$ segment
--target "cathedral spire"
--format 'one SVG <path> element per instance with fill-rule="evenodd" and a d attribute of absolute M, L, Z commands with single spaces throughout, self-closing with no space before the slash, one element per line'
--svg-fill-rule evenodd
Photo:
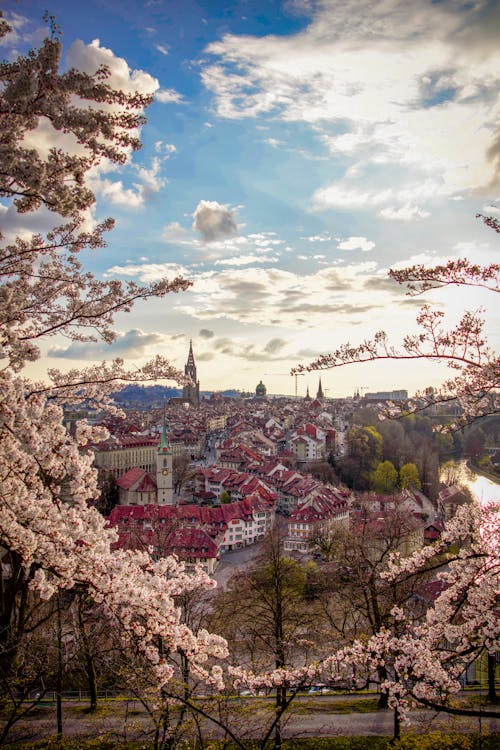
<path fill-rule="evenodd" d="M 192 339 L 190 339 L 188 358 L 184 369 L 185 375 L 189 377 L 192 383 L 183 387 L 183 401 L 194 406 L 199 406 L 199 382 L 197 378 L 197 373 L 192 344 Z"/>
<path fill-rule="evenodd" d="M 196 373 L 194 357 L 192 346 L 192 339 L 190 339 L 190 344 L 189 349 L 188 358 L 186 366 L 188 368 L 194 368 L 194 372 Z"/>
<path fill-rule="evenodd" d="M 316 398 L 319 399 L 323 399 L 324 397 L 321 380 L 321 376 L 319 379 L 319 384 Z"/>

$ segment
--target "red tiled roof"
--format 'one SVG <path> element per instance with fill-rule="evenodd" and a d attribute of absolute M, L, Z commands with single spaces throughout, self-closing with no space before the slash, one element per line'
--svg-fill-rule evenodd
<path fill-rule="evenodd" d="M 216 558 L 218 555 L 218 549 L 217 545 L 203 529 L 192 527 L 186 527 L 174 531 L 169 539 L 169 547 L 172 552 L 182 559 L 191 558 Z"/>
<path fill-rule="evenodd" d="M 211 526 L 226 526 L 228 522 L 234 519 L 250 520 L 254 512 L 269 509 L 273 506 L 267 503 L 260 496 L 254 495 L 239 501 L 214 507 L 194 505 L 168 506 L 147 505 L 143 506 L 116 506 L 112 510 L 109 517 L 109 524 L 121 527 L 131 520 L 138 521 L 148 520 L 152 521 L 164 519 L 168 520 L 173 524 L 180 521 L 187 526 L 194 525 L 210 527 Z"/>
<path fill-rule="evenodd" d="M 121 476 L 116 482 L 119 487 L 125 490 L 129 490 L 140 481 L 147 489 L 141 491 L 151 491 L 156 489 L 156 483 L 150 474 L 145 470 L 138 467 L 134 467 Z"/>
<path fill-rule="evenodd" d="M 156 482 L 150 474 L 146 473 L 141 482 L 135 487 L 135 491 L 142 492 L 153 492 L 157 490 L 157 486 Z"/>

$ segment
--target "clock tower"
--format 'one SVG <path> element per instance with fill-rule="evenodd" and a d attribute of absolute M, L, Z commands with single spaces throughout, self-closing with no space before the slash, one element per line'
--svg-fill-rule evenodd
<path fill-rule="evenodd" d="M 166 430 L 165 413 L 164 413 L 161 439 L 157 450 L 156 465 L 157 505 L 174 505 L 173 490 L 173 479 L 172 475 L 173 463 L 172 450 L 168 440 Z"/>

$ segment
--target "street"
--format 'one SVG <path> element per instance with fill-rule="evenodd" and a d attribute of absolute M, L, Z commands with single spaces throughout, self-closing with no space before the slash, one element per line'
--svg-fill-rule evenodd
<path fill-rule="evenodd" d="M 312 697 L 306 694 L 297 698 L 290 711 L 283 719 L 283 737 L 371 736 L 377 735 L 391 736 L 393 732 L 393 712 L 389 710 L 341 712 L 341 702 L 356 702 L 356 696 L 351 695 L 325 696 Z M 129 741 L 147 739 L 152 729 L 152 723 L 138 700 L 117 699 L 103 700 L 99 704 L 98 713 L 94 715 L 86 713 L 87 704 L 76 700 L 64 700 L 63 705 L 64 736 L 96 739 L 103 735 L 125 738 Z M 411 728 L 402 727 L 402 732 L 410 731 L 419 733 L 436 732 L 468 732 L 491 733 L 500 731 L 500 722 L 494 719 L 457 717 L 426 710 L 418 710 L 410 713 Z M 242 738 L 257 738 L 262 736 L 263 728 L 269 725 L 273 712 L 273 698 L 266 699 L 233 697 L 228 704 L 230 712 Z M 44 701 L 20 723 L 13 727 L 9 741 L 38 740 L 55 735 L 56 728 L 56 708 L 54 702 Z M 217 737 L 221 733 L 207 720 L 204 730 L 207 736 Z M 211 701 L 202 704 L 209 714 Z M 358 699 L 362 701 L 374 696 L 359 695 Z M 241 725 L 242 715 L 245 719 Z"/>
<path fill-rule="evenodd" d="M 240 549 L 227 552 L 221 556 L 221 560 L 213 576 L 220 588 L 225 588 L 229 579 L 237 572 L 241 571 L 248 567 L 252 562 L 258 558 L 261 553 L 261 543 L 256 543 L 247 547 Z"/>

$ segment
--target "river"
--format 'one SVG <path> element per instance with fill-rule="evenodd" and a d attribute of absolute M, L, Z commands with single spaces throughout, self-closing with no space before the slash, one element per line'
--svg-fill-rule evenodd
<path fill-rule="evenodd" d="M 466 462 L 461 462 L 462 468 L 461 482 L 469 487 L 471 491 L 480 502 L 500 501 L 500 484 L 496 483 L 484 476 L 476 474 L 466 466 Z"/>

